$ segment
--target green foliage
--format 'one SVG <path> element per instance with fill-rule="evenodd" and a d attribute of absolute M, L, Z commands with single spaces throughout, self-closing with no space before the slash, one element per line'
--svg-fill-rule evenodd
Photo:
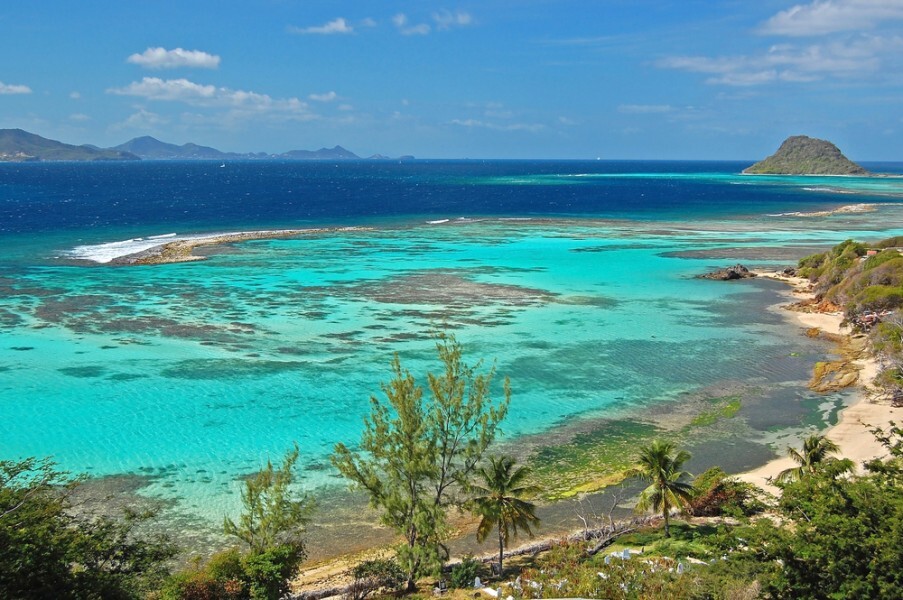
<path fill-rule="evenodd" d="M 767 507 L 759 496 L 757 488 L 753 485 L 738 481 L 730 477 L 720 467 L 712 467 L 697 477 L 694 482 L 695 493 L 689 505 L 690 510 L 694 516 L 726 516 L 737 517 L 750 516 L 761 512 Z"/>
<path fill-rule="evenodd" d="M 876 254 L 865 259 L 862 266 L 863 271 L 869 271 L 885 263 L 896 259 L 900 259 L 901 255 L 898 251 L 891 249 L 884 250 Z"/>
<path fill-rule="evenodd" d="M 289 581 L 305 557 L 304 550 L 293 544 L 281 544 L 269 548 L 262 552 L 251 552 L 243 557 L 242 563 L 248 586 L 250 600 L 280 600 L 289 590 Z"/>
<path fill-rule="evenodd" d="M 903 246 L 903 236 L 894 236 L 896 237 L 887 238 L 878 242 L 876 245 L 877 248 L 888 248 L 899 247 Z"/>
<path fill-rule="evenodd" d="M 5 598 L 68 597 L 137 598 L 156 586 L 167 574 L 166 562 L 175 554 L 175 548 L 166 537 L 143 534 L 140 527 L 154 514 L 128 512 L 121 518 L 73 513 L 69 494 L 81 481 L 56 470 L 51 460 L 30 458 L 22 461 L 0 461 L 0 586 Z"/>
<path fill-rule="evenodd" d="M 811 435 L 804 440 L 803 447 L 801 451 L 791 447 L 787 447 L 787 454 L 798 466 L 782 470 L 775 479 L 777 483 L 784 484 L 800 480 L 820 472 L 826 472 L 829 467 L 836 467 L 831 471 L 839 475 L 853 470 L 851 461 L 839 459 L 833 456 L 839 452 L 839 446 L 824 435 Z"/>
<path fill-rule="evenodd" d="M 515 468 L 514 458 L 503 456 L 489 456 L 489 465 L 478 469 L 480 484 L 474 484 L 471 491 L 476 495 L 467 503 L 470 510 L 481 517 L 477 530 L 477 542 L 484 542 L 495 527 L 497 531 L 499 550 L 499 574 L 503 573 L 503 554 L 512 534 L 515 538 L 520 529 L 532 536 L 531 527 L 539 523 L 539 519 L 535 514 L 535 505 L 522 498 L 539 492 L 538 488 L 525 484 L 530 473 L 528 468 L 524 467 Z"/>
<path fill-rule="evenodd" d="M 764 518 L 753 525 L 734 531 L 735 551 L 728 556 L 730 561 L 747 561 L 754 559 L 765 568 L 760 576 L 766 595 L 778 598 L 899 598 L 903 577 L 903 549 L 899 542 L 903 533 L 903 488 L 889 485 L 874 476 L 839 480 L 831 473 L 817 473 L 785 486 L 779 505 L 780 516 L 786 525 L 781 527 Z M 768 570 L 776 561 L 780 561 L 781 568 Z"/>
<path fill-rule="evenodd" d="M 892 310 L 903 306 L 903 288 L 895 286 L 873 285 L 865 288 L 852 299 L 850 310 L 853 312 L 861 312 L 865 310 L 881 311 L 886 310 Z"/>
<path fill-rule="evenodd" d="M 903 484 L 903 428 L 891 420 L 887 430 L 877 427 L 871 431 L 876 438 L 886 449 L 889 456 L 883 460 L 875 459 L 866 464 L 866 470 L 876 474 L 877 478 L 891 485 L 899 487 Z"/>
<path fill-rule="evenodd" d="M 393 378 L 382 387 L 386 400 L 371 396 L 371 413 L 366 419 L 360 446 L 362 452 L 353 452 L 343 444 L 337 444 L 331 460 L 338 470 L 351 481 L 353 487 L 367 491 L 372 505 L 382 510 L 382 521 L 403 536 L 404 544 L 398 548 L 398 559 L 406 573 L 409 591 L 419 576 L 437 574 L 446 554 L 443 543 L 447 535 L 446 509 L 457 502 L 453 490 L 468 489 L 480 458 L 493 440 L 510 402 L 510 389 L 505 381 L 503 401 L 493 403 L 490 390 L 495 369 L 481 375 L 462 361 L 460 346 L 453 336 L 441 336 L 436 345 L 443 371 L 439 374 L 428 373 L 429 396 L 424 396 L 423 389 L 409 372 L 403 369 L 397 355 L 392 362 Z"/>
<path fill-rule="evenodd" d="M 348 597 L 352 600 L 361 600 L 371 593 L 380 589 L 384 589 L 391 592 L 399 591 L 406 581 L 406 575 L 396 560 L 392 559 L 379 558 L 364 561 L 355 566 L 351 571 L 353 581 Z"/>
<path fill-rule="evenodd" d="M 828 258 L 828 252 L 823 252 L 810 255 L 798 261 L 798 273 L 800 277 L 807 278 L 811 280 L 815 280 L 820 276 L 824 269 L 824 265 Z"/>
<path fill-rule="evenodd" d="M 479 572 L 481 563 L 477 561 L 471 556 L 465 556 L 460 562 L 452 567 L 450 577 L 450 583 L 452 588 L 467 589 L 471 588 Z"/>
<path fill-rule="evenodd" d="M 304 557 L 303 552 L 291 544 L 275 545 L 262 552 L 253 551 L 243 554 L 236 548 L 216 553 L 203 567 L 199 566 L 171 577 L 161 591 L 162 600 L 278 600 L 290 592 L 288 583 Z"/>
<path fill-rule="evenodd" d="M 640 449 L 638 464 L 629 474 L 649 483 L 648 487 L 641 493 L 636 507 L 638 511 L 645 511 L 650 509 L 661 512 L 664 519 L 666 537 L 670 536 L 670 513 L 673 508 L 685 509 L 689 504 L 695 491 L 692 485 L 681 480 L 690 475 L 681 468 L 691 457 L 687 451 L 682 450 L 678 451 L 672 443 L 658 440 Z"/>
<path fill-rule="evenodd" d="M 297 497 L 291 488 L 294 478 L 293 470 L 300 450 L 296 447 L 287 453 L 280 468 L 276 470 L 269 459 L 264 469 L 246 481 L 241 496 L 244 509 L 237 524 L 228 517 L 224 520 L 225 533 L 236 537 L 249 546 L 252 552 L 260 554 L 278 546 L 288 545 L 294 547 L 303 555 L 303 542 L 301 535 L 313 509 L 313 502 L 305 496 Z"/>

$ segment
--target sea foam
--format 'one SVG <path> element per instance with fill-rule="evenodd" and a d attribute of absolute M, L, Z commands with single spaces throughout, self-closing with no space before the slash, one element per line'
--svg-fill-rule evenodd
<path fill-rule="evenodd" d="M 77 246 L 63 253 L 63 257 L 71 259 L 82 260 L 103 264 L 108 263 L 118 258 L 145 251 L 155 247 L 177 241 L 194 240 L 200 240 L 217 237 L 224 234 L 180 235 L 176 233 L 167 233 L 158 235 L 128 239 L 126 240 Z"/>

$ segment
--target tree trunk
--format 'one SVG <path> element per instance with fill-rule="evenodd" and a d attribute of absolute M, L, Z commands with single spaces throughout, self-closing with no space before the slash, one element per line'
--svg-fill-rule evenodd
<path fill-rule="evenodd" d="M 670 538 L 669 522 L 670 518 L 670 507 L 665 506 L 663 513 L 664 522 L 665 538 Z"/>
<path fill-rule="evenodd" d="M 502 532 L 501 524 L 500 523 L 498 528 L 499 548 L 499 578 L 502 579 L 503 566 L 503 562 L 504 546 Z"/>

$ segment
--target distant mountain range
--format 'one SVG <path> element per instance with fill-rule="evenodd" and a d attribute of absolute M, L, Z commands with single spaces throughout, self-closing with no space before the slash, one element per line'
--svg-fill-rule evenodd
<path fill-rule="evenodd" d="M 359 156 L 338 145 L 333 148 L 322 148 L 318 150 L 294 150 L 280 154 L 223 152 L 214 148 L 191 143 L 187 143 L 180 146 L 160 141 L 150 136 L 138 137 L 118 146 L 106 149 L 90 145 L 77 146 L 47 139 L 20 129 L 0 129 L 0 162 L 53 161 L 144 160 L 360 160 Z M 381 155 L 373 155 L 370 159 L 388 159 Z M 405 155 L 402 160 L 414 158 Z"/>
<path fill-rule="evenodd" d="M 52 140 L 47 139 L 20 129 L 0 129 L 0 161 L 11 162 L 33 161 L 37 160 L 50 161 L 87 161 L 110 160 L 140 160 L 139 156 L 126 152 L 114 149 L 102 149 L 92 146 L 75 146 Z"/>

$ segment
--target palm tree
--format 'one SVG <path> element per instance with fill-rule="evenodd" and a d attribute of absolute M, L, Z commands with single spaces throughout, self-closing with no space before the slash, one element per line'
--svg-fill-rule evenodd
<path fill-rule="evenodd" d="M 489 456 L 489 465 L 479 469 L 478 473 L 483 485 L 472 485 L 472 491 L 477 495 L 468 502 L 470 510 L 481 517 L 477 531 L 477 542 L 484 542 L 495 527 L 497 529 L 499 548 L 499 574 L 502 574 L 503 553 L 512 532 L 515 538 L 519 529 L 532 536 L 531 526 L 539 524 L 540 520 L 535 514 L 535 505 L 522 497 L 538 492 L 538 487 L 524 484 L 531 471 L 523 466 L 515 468 L 515 462 L 513 458 L 505 456 Z"/>
<path fill-rule="evenodd" d="M 661 511 L 665 525 L 665 537 L 670 537 L 669 520 L 672 509 L 677 508 L 684 509 L 692 498 L 695 491 L 692 484 L 680 480 L 691 475 L 681 468 L 692 456 L 685 450 L 677 451 L 673 443 L 655 440 L 650 445 L 641 448 L 637 467 L 629 471 L 627 475 L 637 477 L 651 484 L 640 495 L 637 507 L 638 511 L 654 510 Z"/>
<path fill-rule="evenodd" d="M 827 465 L 837 463 L 837 475 L 851 471 L 853 466 L 851 462 L 831 456 L 839 452 L 838 445 L 823 435 L 812 435 L 804 440 L 803 447 L 801 452 L 792 447 L 788 447 L 786 454 L 800 466 L 786 469 L 780 472 L 774 480 L 778 483 L 790 483 L 816 473 Z"/>

